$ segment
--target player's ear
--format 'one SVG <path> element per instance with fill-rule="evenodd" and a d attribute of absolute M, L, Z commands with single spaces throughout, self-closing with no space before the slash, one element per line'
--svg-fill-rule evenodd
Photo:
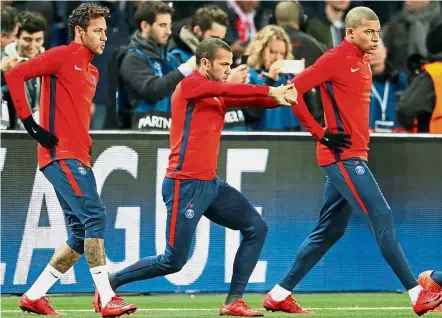
<path fill-rule="evenodd" d="M 150 29 L 151 25 L 145 21 L 142 21 L 140 25 L 141 31 L 146 34 L 149 34 Z"/>
<path fill-rule="evenodd" d="M 203 34 L 202 33 L 200 26 L 196 25 L 197 26 L 194 26 L 193 30 L 194 34 L 196 34 L 198 38 L 201 38 Z"/>
<path fill-rule="evenodd" d="M 74 28 L 75 35 L 77 35 L 77 34 L 81 37 L 85 31 L 81 26 L 76 25 Z"/>
<path fill-rule="evenodd" d="M 346 35 L 350 37 L 350 38 L 354 38 L 354 28 L 349 27 L 347 28 L 346 29 Z"/>
<path fill-rule="evenodd" d="M 201 66 L 202 64 L 203 68 L 207 70 L 209 66 L 210 63 L 208 59 L 206 58 L 202 58 L 200 64 Z"/>

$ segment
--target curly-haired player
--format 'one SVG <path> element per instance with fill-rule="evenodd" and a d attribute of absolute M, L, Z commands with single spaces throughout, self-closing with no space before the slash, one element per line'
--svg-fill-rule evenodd
<path fill-rule="evenodd" d="M 53 309 L 46 297 L 47 292 L 65 272 L 69 270 L 80 258 L 85 253 L 92 277 L 101 299 L 100 310 L 103 317 L 114 317 L 135 312 L 137 306 L 123 302 L 122 298 L 116 296 L 109 283 L 104 246 L 104 232 L 106 220 L 106 211 L 97 191 L 94 175 L 91 169 L 91 160 L 90 151 L 92 141 L 89 134 L 92 100 L 94 96 L 98 79 L 98 70 L 90 63 L 94 55 L 103 53 L 107 37 L 106 18 L 109 14 L 109 9 L 92 4 L 83 3 L 73 11 L 69 19 L 69 32 L 72 42 L 67 46 L 61 46 L 51 49 L 37 57 L 19 65 L 6 73 L 6 79 L 18 114 L 29 134 L 38 141 L 38 158 L 39 168 L 54 187 L 57 196 L 72 232 L 66 243 L 57 250 L 44 270 L 28 291 L 21 297 L 19 305 L 23 311 L 46 315 L 63 315 Z M 40 125 L 35 122 L 30 112 L 24 89 L 24 81 L 37 77 L 42 77 L 42 96 L 40 106 Z"/>

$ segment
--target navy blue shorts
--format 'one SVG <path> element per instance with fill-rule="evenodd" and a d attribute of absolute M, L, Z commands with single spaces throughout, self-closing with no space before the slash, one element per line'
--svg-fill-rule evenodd
<path fill-rule="evenodd" d="M 242 230 L 260 226 L 265 227 L 265 222 L 258 212 L 244 195 L 224 181 L 217 177 L 210 181 L 196 180 L 182 180 L 167 178 L 164 179 L 162 189 L 163 199 L 167 208 L 166 245 L 166 254 L 171 255 L 172 263 L 184 263 L 187 259 L 197 224 L 203 215 L 213 222 L 233 230 Z"/>
<path fill-rule="evenodd" d="M 105 208 L 97 191 L 96 181 L 92 170 L 77 160 L 73 159 L 65 159 L 52 162 L 41 170 L 45 176 L 53 186 L 62 209 L 66 217 L 71 232 L 67 243 L 72 249 L 81 254 L 84 252 L 84 238 L 104 238 L 104 234 L 106 215 Z"/>

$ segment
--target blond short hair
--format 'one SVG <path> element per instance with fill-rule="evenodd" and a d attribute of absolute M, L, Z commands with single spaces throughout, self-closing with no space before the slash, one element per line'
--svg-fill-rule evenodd
<path fill-rule="evenodd" d="M 379 19 L 375 12 L 371 9 L 367 7 L 360 6 L 352 9 L 348 12 L 345 18 L 345 28 L 356 28 L 362 24 L 362 20 L 376 21 L 379 20 Z"/>
<path fill-rule="evenodd" d="M 262 52 L 272 40 L 280 40 L 285 42 L 286 48 L 286 54 L 285 59 L 289 60 L 293 59 L 291 47 L 291 43 L 287 34 L 284 29 L 278 26 L 274 25 L 268 25 L 262 29 L 257 33 L 255 37 L 248 46 L 245 54 L 249 56 L 247 63 L 249 67 L 257 70 L 263 67 L 264 63 L 262 56 Z"/>

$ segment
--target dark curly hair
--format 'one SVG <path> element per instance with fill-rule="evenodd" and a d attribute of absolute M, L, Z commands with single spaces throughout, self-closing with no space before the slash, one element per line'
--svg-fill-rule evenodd
<path fill-rule="evenodd" d="M 109 17 L 109 9 L 106 7 L 93 4 L 89 3 L 83 3 L 75 9 L 74 9 L 68 19 L 69 39 L 73 40 L 75 36 L 75 26 L 79 26 L 85 30 L 87 30 L 90 20 L 95 19 L 101 17 L 105 18 L 105 19 Z"/>
<path fill-rule="evenodd" d="M 20 37 L 21 33 L 25 31 L 31 34 L 42 31 L 45 32 L 48 27 L 46 20 L 40 13 L 28 11 L 23 11 L 18 14 L 18 19 L 19 27 L 17 37 Z"/>

